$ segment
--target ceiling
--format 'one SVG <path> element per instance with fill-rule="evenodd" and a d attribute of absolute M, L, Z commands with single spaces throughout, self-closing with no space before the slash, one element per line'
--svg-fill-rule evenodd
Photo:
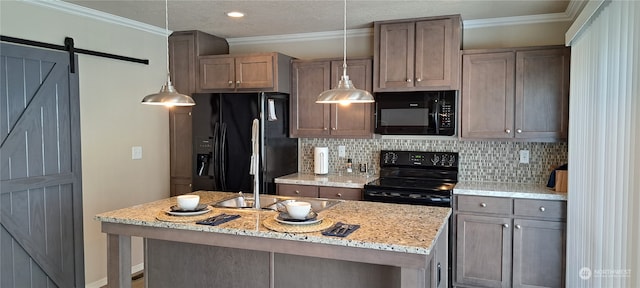
<path fill-rule="evenodd" d="M 282 1 L 260 0 L 235 0 L 231 1 L 209 0 L 194 1 L 172 0 L 168 2 L 169 30 L 177 31 L 188 30 L 198 30 L 224 38 L 237 38 L 343 30 L 344 2 L 331 0 L 294 0 Z M 373 21 L 400 19 L 455 14 L 461 14 L 463 20 L 472 20 L 560 13 L 565 13 L 570 2 L 565 0 L 389 0 L 348 0 L 347 5 L 347 29 L 369 28 L 373 26 Z M 126 0 L 109 1 L 95 0 L 64 0 L 67 2 L 163 28 L 165 27 L 165 1 L 153 0 L 140 1 Z M 230 11 L 240 11 L 245 13 L 246 17 L 238 19 L 229 18 L 224 14 Z"/>

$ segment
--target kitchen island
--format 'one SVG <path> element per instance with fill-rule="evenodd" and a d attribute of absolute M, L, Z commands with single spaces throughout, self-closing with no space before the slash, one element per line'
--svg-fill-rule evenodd
<path fill-rule="evenodd" d="M 358 229 L 346 237 L 325 236 L 319 231 L 307 233 L 279 232 L 267 229 L 264 223 L 277 215 L 277 211 L 245 209 L 213 208 L 207 215 L 213 216 L 221 213 L 238 214 L 240 218 L 216 226 L 200 225 L 190 222 L 168 221 L 163 211 L 176 204 L 175 197 L 99 214 L 95 218 L 102 222 L 102 231 L 108 235 L 108 279 L 110 287 L 130 287 L 130 236 L 144 237 L 145 247 L 145 279 L 149 287 L 286 287 L 446 287 L 448 227 L 451 208 L 389 204 L 358 201 L 344 201 L 318 214 L 327 221 L 361 225 Z M 197 191 L 202 203 L 213 203 L 237 196 L 233 193 Z"/>

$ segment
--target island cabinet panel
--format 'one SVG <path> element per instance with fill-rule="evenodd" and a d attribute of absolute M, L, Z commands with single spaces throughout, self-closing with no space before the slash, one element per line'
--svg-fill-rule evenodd
<path fill-rule="evenodd" d="M 373 119 L 372 104 L 352 104 L 348 105 L 334 104 L 319 104 L 315 102 L 320 93 L 336 87 L 343 73 L 343 60 L 293 60 L 292 67 L 291 120 L 290 131 L 291 137 L 350 138 L 371 138 L 373 134 L 372 123 Z M 368 59 L 347 59 L 347 74 L 355 87 L 364 90 L 371 91 L 372 81 L 372 60 Z"/>
<path fill-rule="evenodd" d="M 145 239 L 146 248 L 145 261 L 145 281 L 148 287 L 160 288 L 191 287 L 235 287 L 270 288 L 270 253 L 268 252 L 212 246 L 151 239 Z"/>
<path fill-rule="evenodd" d="M 169 38 L 169 66 L 172 83 L 178 92 L 189 96 L 197 91 L 197 62 L 198 56 L 205 55 L 228 54 L 229 50 L 228 44 L 225 39 L 198 31 L 175 31 Z M 174 196 L 191 192 L 192 174 L 192 153 L 191 134 L 192 128 L 190 107 L 174 107 L 169 110 L 170 163 L 170 195 Z"/>
<path fill-rule="evenodd" d="M 388 21 L 374 22 L 374 92 L 394 91 L 459 90 L 459 76 L 461 37 L 461 19 L 459 15 Z"/>
<path fill-rule="evenodd" d="M 360 263 L 345 261 L 300 256 L 283 254 L 275 254 L 274 261 L 276 265 L 274 270 L 275 278 L 275 287 L 364 287 L 379 288 L 400 287 L 400 268 L 398 267 Z"/>
<path fill-rule="evenodd" d="M 566 201 L 458 195 L 454 199 L 454 216 L 456 228 L 454 235 L 454 270 L 453 286 L 468 287 L 564 287 L 566 239 Z"/>
<path fill-rule="evenodd" d="M 258 54 L 236 55 L 225 55 L 203 56 L 198 58 L 199 80 L 198 92 L 275 92 L 290 93 L 290 62 L 292 57 L 278 53 L 256 53 Z"/>
<path fill-rule="evenodd" d="M 463 138 L 478 138 L 554 141 L 568 138 L 568 116 L 570 48 L 552 46 L 550 47 L 535 47 L 527 48 L 465 51 L 463 57 L 461 134 Z"/>

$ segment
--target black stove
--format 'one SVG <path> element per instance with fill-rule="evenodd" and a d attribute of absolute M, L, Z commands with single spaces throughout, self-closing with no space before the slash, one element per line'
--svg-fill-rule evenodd
<path fill-rule="evenodd" d="M 380 176 L 377 180 L 370 182 L 364 186 L 364 200 L 381 202 L 450 207 L 453 189 L 457 182 L 458 166 L 458 153 L 452 152 L 392 151 L 384 150 L 380 152 Z"/>

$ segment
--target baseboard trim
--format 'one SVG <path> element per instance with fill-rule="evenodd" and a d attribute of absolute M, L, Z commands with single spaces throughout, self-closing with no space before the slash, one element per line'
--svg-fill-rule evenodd
<path fill-rule="evenodd" d="M 84 288 L 101 288 L 107 285 L 108 284 L 107 279 L 106 277 L 103 278 L 98 280 L 91 283 L 86 284 Z M 132 275 L 132 279 L 137 276 L 142 274 L 142 273 L 144 269 L 144 263 L 142 263 L 132 266 L 131 270 Z"/>

